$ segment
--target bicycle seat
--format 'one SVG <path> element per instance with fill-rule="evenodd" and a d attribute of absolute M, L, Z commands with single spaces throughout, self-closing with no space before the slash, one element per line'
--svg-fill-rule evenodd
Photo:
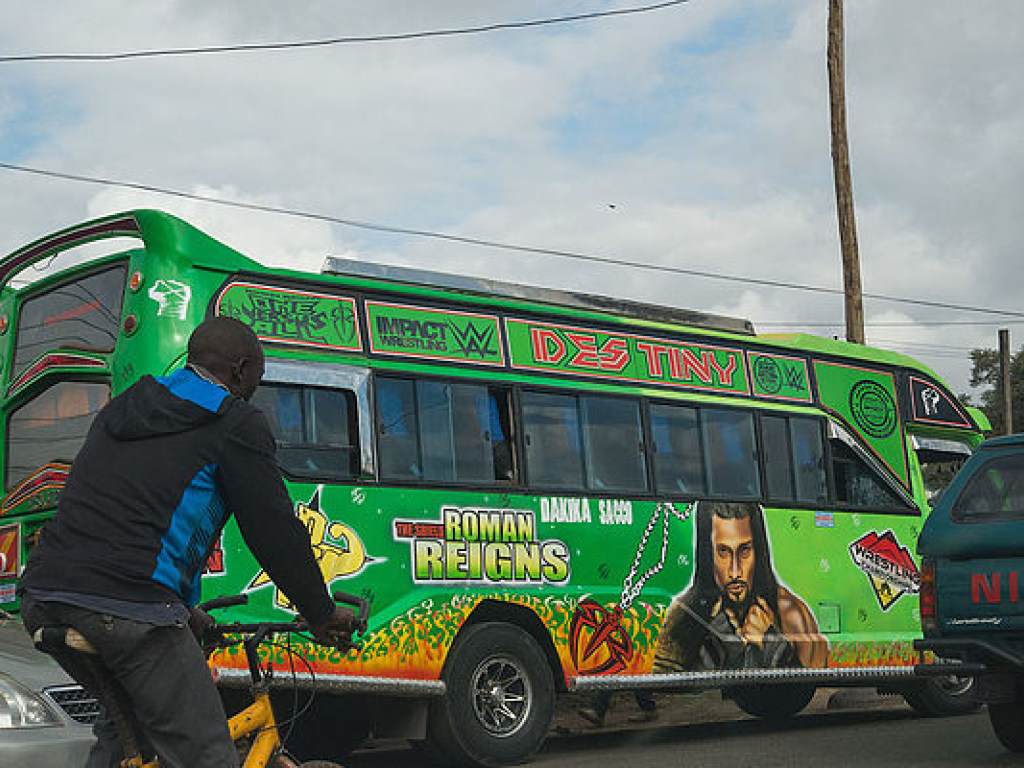
<path fill-rule="evenodd" d="M 33 641 L 36 647 L 45 652 L 51 649 L 57 649 L 64 647 L 90 655 L 97 655 L 98 651 L 83 635 L 74 628 L 62 626 L 48 626 L 38 628 L 33 635 Z"/>

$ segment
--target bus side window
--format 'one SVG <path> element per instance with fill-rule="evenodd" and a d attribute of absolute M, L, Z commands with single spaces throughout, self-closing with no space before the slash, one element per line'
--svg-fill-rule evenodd
<path fill-rule="evenodd" d="M 285 473 L 297 477 L 344 479 L 355 477 L 359 472 L 359 454 L 355 396 L 350 390 L 309 387 L 286 384 L 264 383 L 256 390 L 252 403 L 263 412 L 274 435 L 277 446 L 276 455 L 278 463 Z"/>
<path fill-rule="evenodd" d="M 529 481 L 532 486 L 559 489 L 580 489 L 584 487 L 582 441 L 576 396 L 531 392 L 523 392 L 522 397 L 523 420 L 526 448 L 526 462 Z"/>
<path fill-rule="evenodd" d="M 699 418 L 697 409 L 683 406 L 652 404 L 650 408 L 655 479 L 658 491 L 664 493 L 674 493 L 703 494 L 705 490 L 705 477 Z"/>
<path fill-rule="evenodd" d="M 422 476 L 417 439 L 416 409 L 414 385 L 412 381 L 386 378 L 379 378 L 376 383 L 377 420 L 380 472 L 382 478 L 402 480 L 415 479 Z"/>
<path fill-rule="evenodd" d="M 595 490 L 620 491 L 647 491 L 647 478 L 641 426 L 639 401 L 622 398 L 587 396 L 582 398 L 583 412 L 583 424 L 587 461 L 587 486 Z"/>
<path fill-rule="evenodd" d="M 825 473 L 824 448 L 820 423 L 817 419 L 792 416 L 764 415 L 761 419 L 762 459 L 765 467 L 766 495 L 769 500 L 821 503 L 827 501 L 827 478 Z"/>
<path fill-rule="evenodd" d="M 513 483 L 516 479 L 516 469 L 511 424 L 510 391 L 503 389 L 489 388 L 487 399 L 487 422 L 489 426 L 488 436 L 490 440 L 494 475 L 495 480 L 501 483 Z"/>
<path fill-rule="evenodd" d="M 288 445 L 298 445 L 302 440 L 303 429 L 302 394 L 301 388 L 294 386 L 278 386 L 265 384 L 258 389 L 254 401 L 267 418 L 279 444 Z"/>
<path fill-rule="evenodd" d="M 489 439 L 486 386 L 419 381 L 416 385 L 424 479 L 445 482 L 489 483 L 494 481 L 494 468 Z"/>
<path fill-rule="evenodd" d="M 701 408 L 701 414 L 704 442 L 707 449 L 708 470 L 711 495 L 720 497 L 755 498 L 760 496 L 760 485 L 753 426 L 753 415 L 748 412 L 710 408 Z"/>
<path fill-rule="evenodd" d="M 762 456 L 765 468 L 766 494 L 769 499 L 788 500 L 794 499 L 795 480 L 793 474 L 792 452 L 789 438 L 788 421 L 785 417 L 771 416 L 761 417 Z"/>
<path fill-rule="evenodd" d="M 809 503 L 822 503 L 827 501 L 828 495 L 827 478 L 825 470 L 825 457 L 821 423 L 818 419 L 792 417 L 790 421 L 790 432 L 792 439 L 796 485 L 796 497 L 798 501 Z"/>
<path fill-rule="evenodd" d="M 858 508 L 889 509 L 906 510 L 912 508 L 897 496 L 876 473 L 871 466 L 843 441 L 836 439 L 831 440 L 833 470 L 837 500 L 839 504 Z"/>
<path fill-rule="evenodd" d="M 395 480 L 414 480 L 485 485 L 511 482 L 514 477 L 514 462 L 510 439 L 509 390 L 484 385 L 381 377 L 377 382 L 378 426 L 381 478 Z"/>

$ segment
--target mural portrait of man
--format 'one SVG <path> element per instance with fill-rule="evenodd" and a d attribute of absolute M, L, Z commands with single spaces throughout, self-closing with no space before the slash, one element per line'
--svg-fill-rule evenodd
<path fill-rule="evenodd" d="M 762 509 L 757 503 L 731 503 L 699 502 L 696 517 L 695 571 L 691 587 L 675 597 L 666 615 L 656 648 L 654 670 L 661 673 L 703 670 L 825 666 L 828 644 L 806 602 L 778 582 L 773 568 Z"/>

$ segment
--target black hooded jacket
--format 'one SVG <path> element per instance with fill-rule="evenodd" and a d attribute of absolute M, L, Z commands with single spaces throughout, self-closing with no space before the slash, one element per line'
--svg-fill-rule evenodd
<path fill-rule="evenodd" d="M 180 600 L 193 606 L 198 601 L 200 572 L 229 515 L 234 513 L 244 540 L 266 572 L 311 624 L 326 620 L 334 609 L 301 522 L 295 517 L 274 456 L 274 439 L 261 411 L 185 368 L 159 380 L 146 376 L 107 405 L 95 419 L 61 496 L 57 514 L 47 524 L 41 542 L 32 554 L 19 584 L 21 588 L 82 593 L 138 602 Z"/>

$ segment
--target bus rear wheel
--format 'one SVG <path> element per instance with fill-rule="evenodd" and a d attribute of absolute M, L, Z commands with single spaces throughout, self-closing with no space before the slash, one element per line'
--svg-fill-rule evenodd
<path fill-rule="evenodd" d="M 973 677 L 942 676 L 928 679 L 921 684 L 905 690 L 903 695 L 908 704 L 918 713 L 925 716 L 934 717 L 968 714 L 977 711 L 981 706 L 974 696 L 974 688 L 975 682 Z"/>
<path fill-rule="evenodd" d="M 523 762 L 537 751 L 543 742 L 553 715 L 555 694 L 553 677 L 543 652 L 534 638 L 519 627 L 509 624 L 489 622 L 468 627 L 453 647 L 442 676 L 446 686 L 446 695 L 432 702 L 428 716 L 427 739 L 430 747 L 446 756 L 451 763 L 479 766 L 500 766 Z"/>
<path fill-rule="evenodd" d="M 803 684 L 776 684 L 772 685 L 745 686 L 732 689 L 729 694 L 740 709 L 753 716 L 773 720 L 781 720 L 797 714 L 809 704 L 815 693 L 815 686 Z"/>

